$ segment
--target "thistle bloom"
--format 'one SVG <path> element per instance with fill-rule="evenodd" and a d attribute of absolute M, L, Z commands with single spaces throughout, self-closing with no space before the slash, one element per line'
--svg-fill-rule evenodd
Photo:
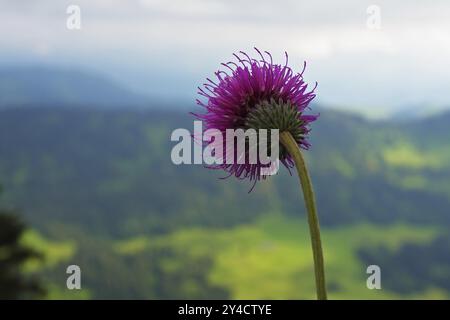
<path fill-rule="evenodd" d="M 291 133 L 299 147 L 307 150 L 310 145 L 307 139 L 310 123 L 315 120 L 318 116 L 304 114 L 310 102 L 315 96 L 314 89 L 307 91 L 307 85 L 302 78 L 306 66 L 306 62 L 301 73 L 295 73 L 288 65 L 288 56 L 286 52 L 285 65 L 274 64 L 271 54 L 266 51 L 264 56 L 256 47 L 255 49 L 259 56 L 256 60 L 244 52 L 234 55 L 236 62 L 221 63 L 226 68 L 216 72 L 217 82 L 207 78 L 208 83 L 199 88 L 199 94 L 206 98 L 206 102 L 197 99 L 197 104 L 205 108 L 206 112 L 202 114 L 194 114 L 198 119 L 203 121 L 203 130 L 214 129 L 221 131 L 225 138 L 226 129 L 277 129 L 281 132 L 286 131 Z M 254 164 L 247 161 L 243 163 L 227 163 L 222 160 L 222 164 L 209 166 L 216 169 L 223 169 L 232 175 L 242 179 L 247 178 L 255 183 L 261 179 L 267 178 L 261 171 L 267 166 L 258 161 Z M 289 169 L 294 167 L 293 159 L 284 146 L 280 146 L 279 157 L 280 162 Z M 224 139 L 224 145 L 228 142 Z"/>
<path fill-rule="evenodd" d="M 307 91 L 307 85 L 302 78 L 306 63 L 301 73 L 294 73 L 288 65 L 288 58 L 287 53 L 285 65 L 274 64 L 271 55 L 266 51 L 266 58 L 259 50 L 255 48 L 260 58 L 255 59 L 243 52 L 234 55 L 237 61 L 221 64 L 229 70 L 216 72 L 218 83 L 208 79 L 203 88 L 199 88 L 199 94 L 207 99 L 206 103 L 199 100 L 196 102 L 207 110 L 204 114 L 194 114 L 198 119 L 203 121 L 205 130 L 219 130 L 228 146 L 226 129 L 265 129 L 278 129 L 280 133 L 279 138 L 281 145 L 278 152 L 278 159 L 289 169 L 295 166 L 298 174 L 305 202 L 309 225 L 314 262 L 316 289 L 318 299 L 327 299 L 323 253 L 321 242 L 319 222 L 312 184 L 301 149 L 308 149 L 310 145 L 307 140 L 309 125 L 317 116 L 304 114 L 310 102 L 315 96 L 314 89 Z M 259 179 L 265 179 L 267 175 L 261 174 L 268 165 L 263 165 L 261 161 L 248 161 L 248 149 L 256 146 L 249 146 L 251 139 L 245 141 L 246 147 L 242 154 L 237 154 L 236 150 L 231 150 L 231 155 L 236 159 L 244 159 L 244 161 L 228 163 L 224 161 L 212 167 L 222 169 L 233 175 L 242 179 L 248 178 L 256 183 Z M 228 158 L 227 146 L 214 156 L 223 159 L 224 155 Z M 259 145 L 262 137 L 257 136 L 256 148 L 264 147 Z M 230 136 L 233 140 L 230 144 L 234 146 L 234 136 Z"/>

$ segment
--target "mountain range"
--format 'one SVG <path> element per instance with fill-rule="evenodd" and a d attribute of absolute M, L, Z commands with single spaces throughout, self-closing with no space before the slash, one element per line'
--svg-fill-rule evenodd
<path fill-rule="evenodd" d="M 151 106 L 151 99 L 124 87 L 104 76 L 91 72 L 40 66 L 33 66 L 31 67 L 14 67 L 0 68 L 0 108 L 25 106 L 29 105 L 38 106 L 73 107 L 88 107 L 105 108 L 128 107 L 142 107 Z"/>

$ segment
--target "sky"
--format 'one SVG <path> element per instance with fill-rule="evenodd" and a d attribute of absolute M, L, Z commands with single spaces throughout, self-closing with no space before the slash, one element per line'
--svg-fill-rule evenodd
<path fill-rule="evenodd" d="M 355 110 L 376 115 L 400 112 L 423 113 L 450 105 L 450 0 L 420 1 L 373 1 L 357 0 L 323 1 L 282 0 L 278 1 L 250 0 L 56 0 L 0 0 L 0 66 L 22 65 L 45 65 L 94 71 L 106 75 L 132 90 L 160 99 L 193 102 L 198 87 L 220 67 L 220 63 L 232 60 L 232 53 L 242 50 L 255 54 L 252 47 L 270 51 L 277 62 L 284 63 L 284 52 L 288 51 L 290 65 L 295 70 L 301 71 L 304 60 L 308 63 L 304 76 L 309 83 L 319 82 L 316 103 L 332 107 Z M 80 9 L 80 29 L 68 29 L 67 20 L 73 18 L 73 12 L 66 12 L 73 4 Z"/>

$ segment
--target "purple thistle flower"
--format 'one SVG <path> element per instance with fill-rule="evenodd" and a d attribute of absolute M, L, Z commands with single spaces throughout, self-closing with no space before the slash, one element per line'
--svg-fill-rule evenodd
<path fill-rule="evenodd" d="M 233 54 L 237 62 L 221 63 L 226 69 L 215 72 L 217 78 L 216 82 L 208 78 L 203 88 L 199 87 L 199 94 L 205 98 L 206 102 L 197 99 L 197 104 L 205 108 L 205 114 L 193 114 L 196 118 L 203 121 L 203 130 L 216 129 L 222 132 L 225 144 L 226 129 L 262 129 L 279 129 L 280 133 L 288 130 L 301 148 L 307 149 L 311 146 L 307 140 L 310 123 L 317 119 L 318 115 L 305 115 L 304 112 L 315 96 L 314 91 L 317 85 L 311 90 L 307 92 L 307 85 L 303 79 L 303 73 L 306 67 L 306 61 L 301 73 L 294 73 L 288 65 L 288 56 L 285 52 L 286 60 L 284 65 L 274 64 L 272 57 L 269 52 L 265 51 L 266 57 L 256 47 L 255 49 L 260 58 L 254 59 L 241 50 L 239 54 Z M 259 163 L 228 163 L 224 160 L 222 164 L 213 165 L 208 167 L 216 169 L 222 169 L 238 178 L 256 182 L 267 177 L 260 172 L 267 166 Z M 294 162 L 284 147 L 280 145 L 279 160 L 289 170 L 294 166 Z"/>

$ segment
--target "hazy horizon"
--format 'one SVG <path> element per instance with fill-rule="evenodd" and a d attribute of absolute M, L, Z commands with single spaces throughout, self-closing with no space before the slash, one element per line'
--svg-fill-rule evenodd
<path fill-rule="evenodd" d="M 449 84 L 450 80 L 450 23 L 444 19 L 450 14 L 450 3 L 439 1 L 425 4 L 418 1 L 399 1 L 395 3 L 347 0 L 339 3 L 283 1 L 278 4 L 279 12 L 275 11 L 273 3 L 249 1 L 245 3 L 217 0 L 210 1 L 196 0 L 187 5 L 180 1 L 167 2 L 155 0 L 127 1 L 107 0 L 91 2 L 85 0 L 52 2 L 44 0 L 37 3 L 26 1 L 17 2 L 0 1 L 0 43 L 3 49 L 0 55 L 0 66 L 41 65 L 91 71 L 107 76 L 135 92 L 162 99 L 175 99 L 179 101 L 194 101 L 197 86 L 217 70 L 221 62 L 232 60 L 232 53 L 241 50 L 252 52 L 254 46 L 270 51 L 277 62 L 284 63 L 284 50 L 289 53 L 291 66 L 300 72 L 304 60 L 308 63 L 305 77 L 308 82 L 318 82 L 316 104 L 353 110 L 372 115 L 391 114 L 409 109 L 414 113 L 423 113 L 450 106 Z M 69 30 L 66 26 L 68 5 L 78 5 L 81 11 L 81 30 Z M 374 16 L 370 8 L 374 4 L 379 9 L 380 29 L 367 27 L 367 20 Z"/>

